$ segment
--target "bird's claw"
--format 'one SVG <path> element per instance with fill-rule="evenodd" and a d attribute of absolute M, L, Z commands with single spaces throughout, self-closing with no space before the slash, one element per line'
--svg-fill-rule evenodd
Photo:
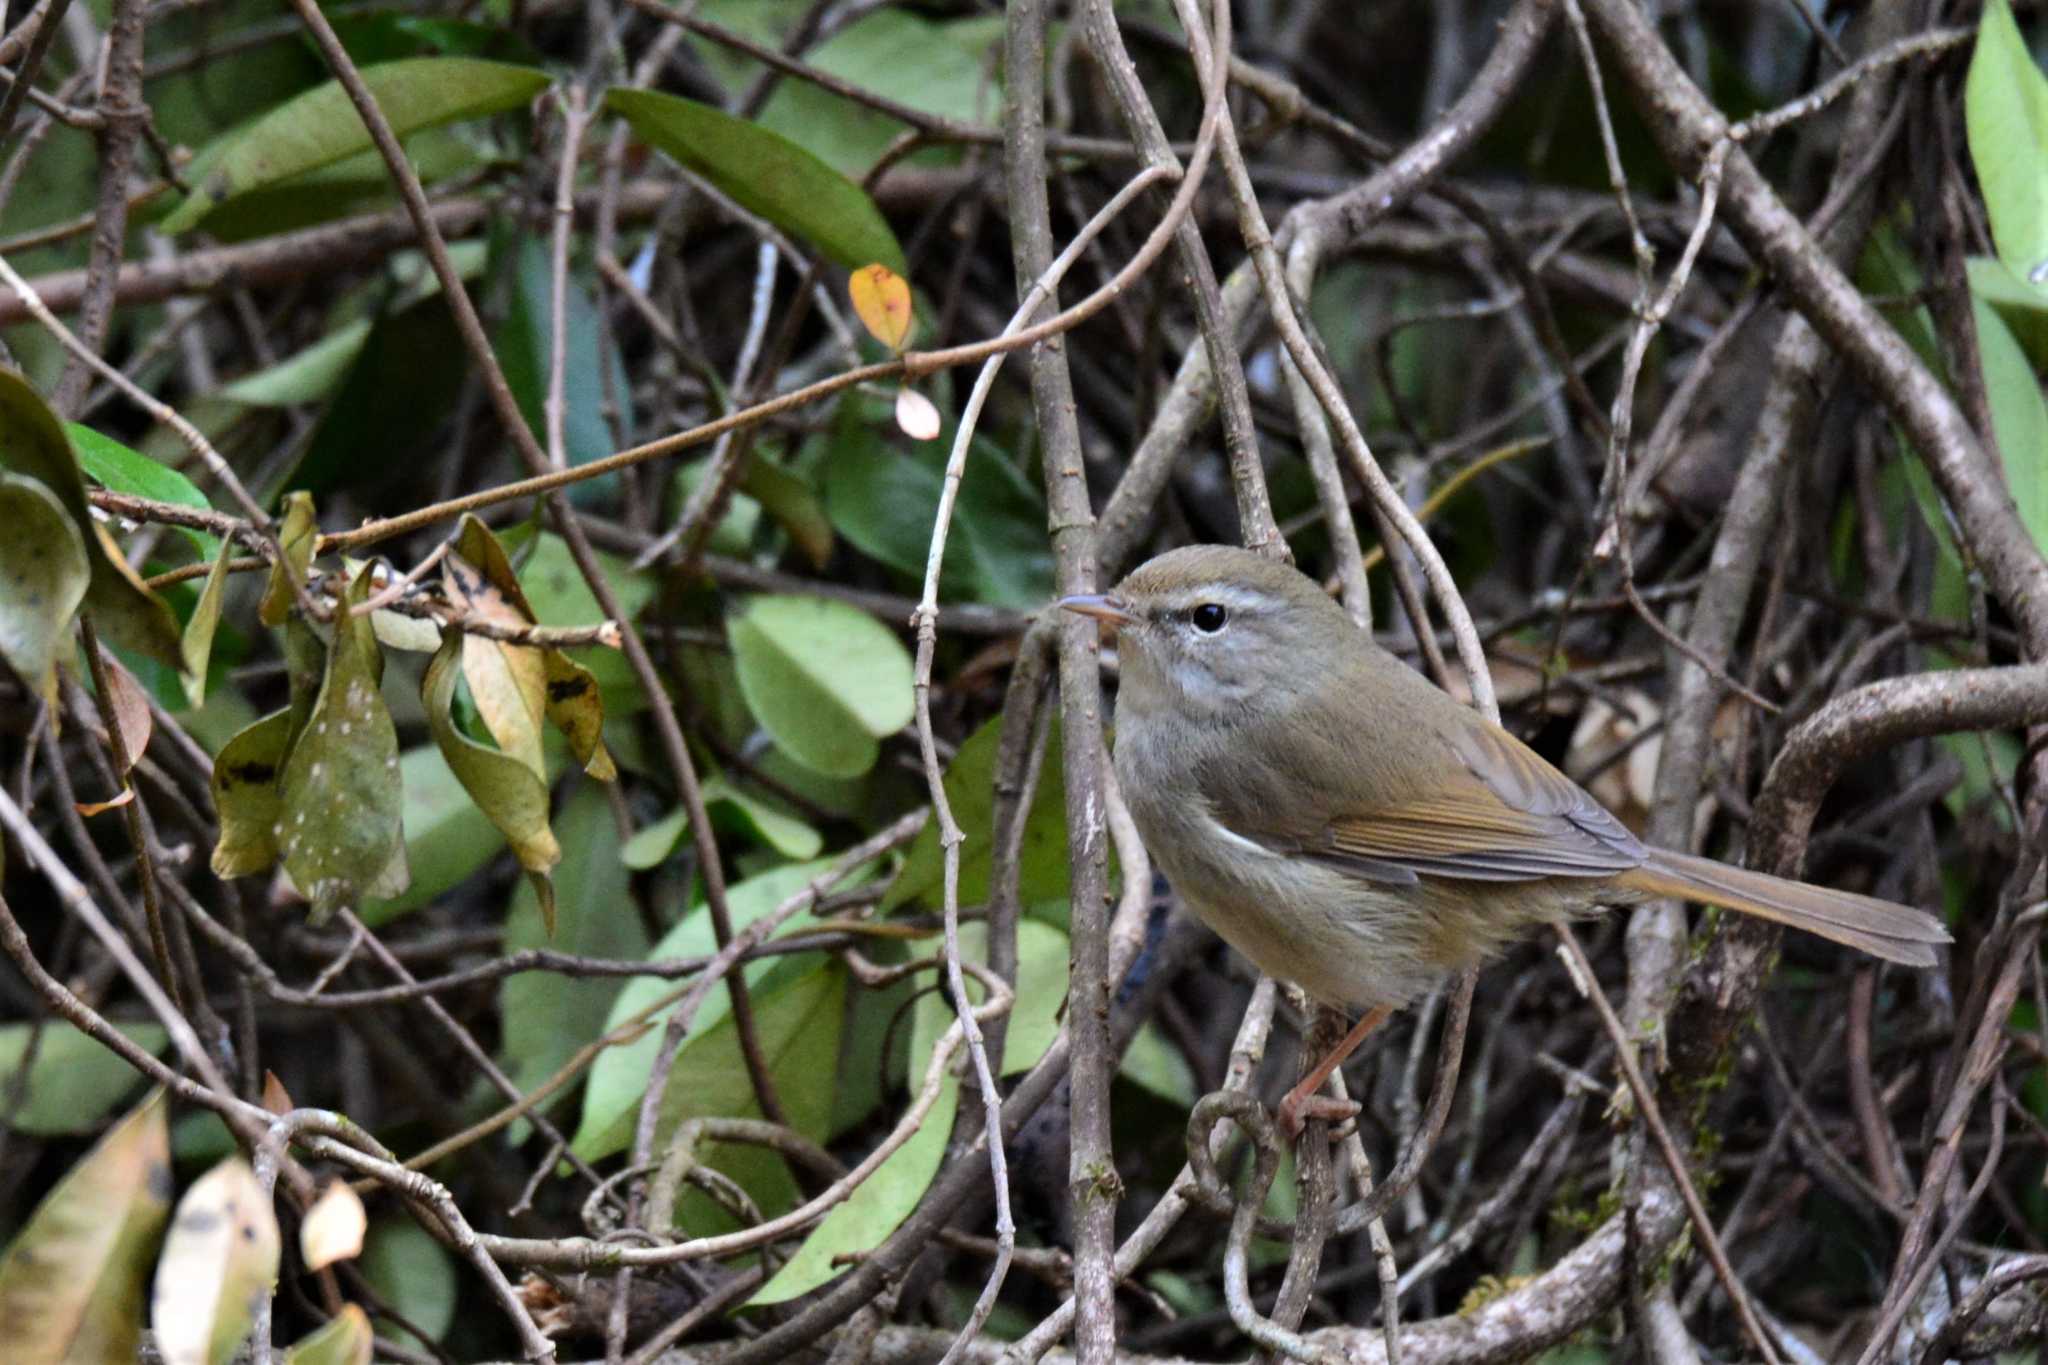
<path fill-rule="evenodd" d="M 1289 1144 L 1296 1142 L 1309 1119 L 1323 1119 L 1335 1125 L 1354 1119 L 1361 1113 L 1359 1102 L 1316 1093 L 1303 1094 L 1297 1091 L 1289 1094 L 1281 1103 L 1276 1117 L 1281 1134 Z"/>

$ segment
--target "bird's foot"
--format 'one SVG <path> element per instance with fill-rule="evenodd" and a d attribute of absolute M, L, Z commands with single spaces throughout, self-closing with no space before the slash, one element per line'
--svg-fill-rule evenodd
<path fill-rule="evenodd" d="M 1277 1120 L 1282 1135 L 1289 1144 L 1296 1142 L 1309 1119 L 1323 1119 L 1334 1125 L 1356 1118 L 1362 1110 L 1358 1102 L 1313 1092 L 1304 1093 L 1298 1088 L 1283 1099 L 1278 1109 Z"/>

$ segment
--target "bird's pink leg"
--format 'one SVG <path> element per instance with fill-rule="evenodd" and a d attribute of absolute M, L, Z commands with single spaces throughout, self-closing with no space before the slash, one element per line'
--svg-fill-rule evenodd
<path fill-rule="evenodd" d="M 1313 1117 L 1337 1122 L 1354 1116 L 1360 1111 L 1357 1103 L 1317 1093 L 1333 1072 L 1349 1058 L 1371 1033 L 1391 1017 L 1392 1007 L 1380 1006 L 1367 1012 L 1305 1078 L 1282 1099 L 1277 1116 L 1283 1134 L 1291 1141 L 1298 1137 L 1306 1120 Z"/>

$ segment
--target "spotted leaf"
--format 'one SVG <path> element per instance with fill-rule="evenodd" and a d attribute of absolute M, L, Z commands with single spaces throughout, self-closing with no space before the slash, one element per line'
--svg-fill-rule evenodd
<path fill-rule="evenodd" d="M 401 826 L 403 795 L 395 728 L 380 691 L 382 656 L 369 620 L 348 610 L 369 596 L 370 574 L 359 574 L 338 606 L 322 684 L 304 728 L 285 759 L 277 839 L 287 874 L 312 903 L 316 920 L 341 906 L 358 904 L 365 896 L 390 897 L 405 889 L 410 881 Z"/>

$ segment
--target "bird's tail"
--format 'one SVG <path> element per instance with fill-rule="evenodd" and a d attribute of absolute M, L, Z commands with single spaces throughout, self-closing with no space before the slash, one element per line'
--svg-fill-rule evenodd
<path fill-rule="evenodd" d="M 1641 866 L 1616 879 L 1625 887 L 1650 895 L 1702 902 L 1794 927 L 1891 961 L 1917 967 L 1932 967 L 1936 961 L 1933 945 L 1949 942 L 1951 937 L 1933 915 L 1876 898 L 1819 887 L 1659 849 Z"/>

